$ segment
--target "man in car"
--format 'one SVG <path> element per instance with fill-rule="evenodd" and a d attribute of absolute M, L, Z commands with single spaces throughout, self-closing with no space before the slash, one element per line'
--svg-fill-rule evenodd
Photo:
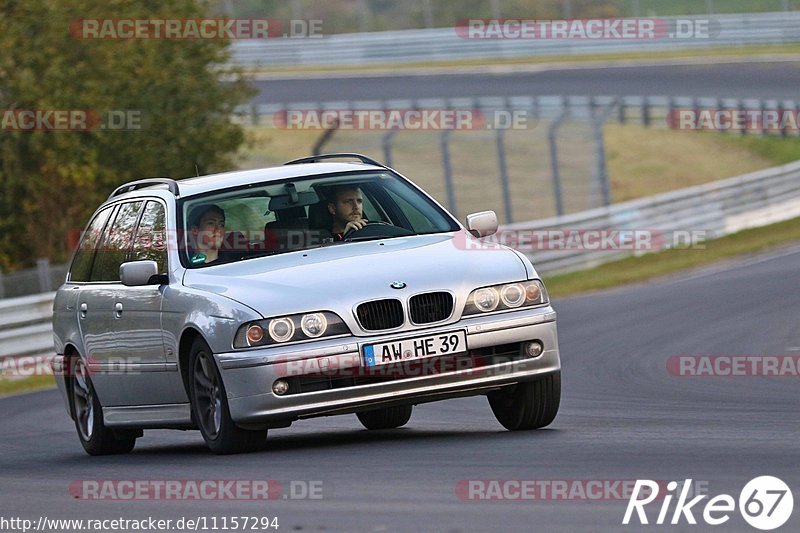
<path fill-rule="evenodd" d="M 366 226 L 368 222 L 363 216 L 363 197 L 359 188 L 351 185 L 343 185 L 332 190 L 331 199 L 328 204 L 328 210 L 332 217 L 332 225 L 331 232 L 335 241 L 342 241 L 345 233 L 352 230 L 359 230 Z"/>

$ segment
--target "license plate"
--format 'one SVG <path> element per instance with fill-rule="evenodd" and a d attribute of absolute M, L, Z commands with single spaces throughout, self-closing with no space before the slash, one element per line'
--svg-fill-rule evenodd
<path fill-rule="evenodd" d="M 433 335 L 399 340 L 390 342 L 364 345 L 363 351 L 366 367 L 373 367 L 383 365 L 458 353 L 466 351 L 466 338 L 464 330 Z"/>

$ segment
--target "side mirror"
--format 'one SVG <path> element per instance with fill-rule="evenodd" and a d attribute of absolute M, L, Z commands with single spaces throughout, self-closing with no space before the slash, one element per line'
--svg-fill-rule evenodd
<path fill-rule="evenodd" d="M 120 279 L 124 286 L 141 286 L 160 283 L 160 279 L 157 262 L 152 260 L 135 261 L 123 263 L 120 267 Z"/>
<path fill-rule="evenodd" d="M 480 238 L 492 235 L 496 233 L 498 229 L 498 222 L 496 213 L 493 211 L 484 211 L 467 215 L 466 220 L 467 229 L 476 237 Z"/>

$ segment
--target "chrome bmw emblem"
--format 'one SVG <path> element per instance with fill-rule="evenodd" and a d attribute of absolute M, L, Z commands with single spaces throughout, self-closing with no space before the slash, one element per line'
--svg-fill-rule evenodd
<path fill-rule="evenodd" d="M 406 283 L 398 281 L 397 281 L 390 283 L 390 287 L 394 289 L 402 289 L 407 287 Z"/>

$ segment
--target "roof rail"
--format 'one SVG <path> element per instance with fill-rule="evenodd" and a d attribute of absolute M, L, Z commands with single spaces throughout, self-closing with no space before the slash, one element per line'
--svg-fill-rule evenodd
<path fill-rule="evenodd" d="M 118 196 L 127 192 L 130 192 L 139 188 L 157 185 L 167 185 L 170 192 L 175 196 L 179 196 L 179 190 L 177 182 L 174 179 L 166 177 L 153 177 L 130 182 L 116 188 L 111 194 L 108 199 Z"/>
<path fill-rule="evenodd" d="M 333 153 L 329 154 L 323 154 L 306 157 L 289 161 L 283 164 L 286 165 L 312 163 L 327 159 L 342 158 L 354 158 L 359 160 L 363 163 L 377 166 L 379 167 L 386 168 L 386 166 L 369 157 L 355 153 Z"/>

